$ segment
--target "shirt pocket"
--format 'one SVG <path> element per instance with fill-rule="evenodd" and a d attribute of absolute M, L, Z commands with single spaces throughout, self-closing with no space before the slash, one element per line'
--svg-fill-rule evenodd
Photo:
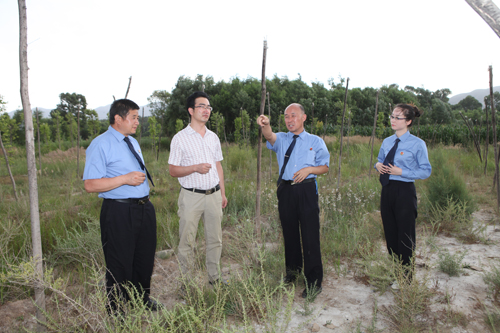
<path fill-rule="evenodd" d="M 401 167 L 399 168 L 410 170 L 414 170 L 418 168 L 418 165 L 415 156 L 413 152 L 408 150 L 401 150 L 396 153 L 395 160 L 395 165 Z"/>
<path fill-rule="evenodd" d="M 306 158 L 306 162 L 308 166 L 315 166 L 316 164 L 316 160 L 315 162 L 316 156 L 316 152 L 314 150 L 310 149 L 307 152 Z"/>

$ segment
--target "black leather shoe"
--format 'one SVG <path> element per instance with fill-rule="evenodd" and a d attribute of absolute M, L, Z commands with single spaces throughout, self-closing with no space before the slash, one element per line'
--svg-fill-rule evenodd
<path fill-rule="evenodd" d="M 283 279 L 283 283 L 285 284 L 289 284 L 295 282 L 296 278 L 297 278 L 296 275 L 292 274 L 287 274 Z"/>
<path fill-rule="evenodd" d="M 159 302 L 156 301 L 150 298 L 149 298 L 147 302 L 145 304 L 147 309 L 151 310 L 152 311 L 157 311 L 163 308 L 165 306 Z"/>
<path fill-rule="evenodd" d="M 218 287 L 222 286 L 225 287 L 229 286 L 229 284 L 228 280 L 222 279 L 224 278 L 220 278 L 218 279 L 213 281 L 209 281 L 209 284 L 213 286 L 214 287 Z"/>
<path fill-rule="evenodd" d="M 304 289 L 304 290 L 302 294 L 302 298 L 306 298 L 308 297 L 313 298 L 310 300 L 314 300 L 318 294 L 319 295 L 322 291 L 322 287 L 317 287 L 313 286 L 315 287 L 311 287 Z"/>

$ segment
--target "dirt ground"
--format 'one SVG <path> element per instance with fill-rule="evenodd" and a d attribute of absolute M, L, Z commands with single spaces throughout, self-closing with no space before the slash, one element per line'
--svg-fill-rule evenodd
<path fill-rule="evenodd" d="M 484 272 L 489 271 L 492 264 L 498 265 L 500 257 L 500 227 L 488 224 L 496 219 L 495 213 L 487 209 L 481 209 L 473 214 L 476 225 L 485 225 L 484 234 L 489 241 L 488 245 L 480 244 L 464 244 L 453 237 L 437 236 L 432 240 L 439 249 L 448 249 L 450 253 L 466 253 L 462 262 L 467 268 L 460 276 L 450 277 L 437 269 L 438 254 L 428 246 L 425 237 L 417 234 L 417 279 L 427 275 L 429 286 L 433 293 L 430 303 L 430 327 L 439 326 L 439 332 L 459 333 L 464 332 L 489 332 L 485 319 L 484 308 L 494 304 L 487 286 L 483 280 Z M 303 286 L 297 286 L 294 301 L 292 319 L 286 332 L 320 332 L 324 333 L 343 332 L 356 332 L 356 326 L 361 325 L 361 331 L 365 333 L 372 324 L 375 303 L 378 310 L 375 327 L 378 332 L 389 331 L 390 323 L 380 309 L 394 304 L 394 292 L 390 287 L 384 292 L 377 291 L 352 271 L 347 269 L 340 275 L 331 267 L 325 267 L 325 274 L 322 292 L 311 305 L 312 314 L 306 316 L 300 313 L 304 311 L 304 301 L 301 297 Z M 169 308 L 182 301 L 178 296 L 176 281 L 179 272 L 175 256 L 165 259 L 157 258 L 153 281 L 152 294 Z M 12 301 L 0 306 L 0 332 L 12 332 L 23 328 L 34 329 L 34 307 L 30 299 Z M 238 270 L 238 266 L 228 264 L 223 262 L 225 276 L 230 278 L 231 272 Z M 458 323 L 448 323 L 450 310 L 463 320 Z M 386 251 L 383 243 L 380 251 Z"/>

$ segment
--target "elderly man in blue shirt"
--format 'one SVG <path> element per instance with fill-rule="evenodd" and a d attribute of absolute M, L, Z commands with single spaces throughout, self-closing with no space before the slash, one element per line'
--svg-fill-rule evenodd
<path fill-rule="evenodd" d="M 109 113 L 110 126 L 107 131 L 93 140 L 86 152 L 86 161 L 83 178 L 86 191 L 90 193 L 98 192 L 103 200 L 100 217 L 101 239 L 106 265 L 106 283 L 108 298 L 110 302 L 109 310 L 117 310 L 121 304 L 117 299 L 129 300 L 130 296 L 127 290 L 135 290 L 150 310 L 157 310 L 161 305 L 149 297 L 156 245 L 156 218 L 154 206 L 149 200 L 149 190 L 148 177 L 154 187 L 151 176 L 145 166 L 139 144 L 131 135 L 135 133 L 139 122 L 139 106 L 131 100 L 121 99 L 112 103 Z"/>
<path fill-rule="evenodd" d="M 294 103 L 285 108 L 285 122 L 289 132 L 274 133 L 266 116 L 262 114 L 257 120 L 257 124 L 262 127 L 262 132 L 267 141 L 267 147 L 276 153 L 280 171 L 277 184 L 278 209 L 284 237 L 286 273 L 284 283 L 290 283 L 296 280 L 297 276 L 303 271 L 306 281 L 306 287 L 302 294 L 303 299 L 309 296 L 316 297 L 322 290 L 323 270 L 320 246 L 320 230 L 317 176 L 328 172 L 330 155 L 324 142 L 320 137 L 307 133 L 304 128 L 304 123 L 307 117 L 302 105 Z"/>

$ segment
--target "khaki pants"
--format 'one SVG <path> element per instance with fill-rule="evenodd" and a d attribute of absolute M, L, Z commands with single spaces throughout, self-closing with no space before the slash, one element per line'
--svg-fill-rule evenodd
<path fill-rule="evenodd" d="M 220 261 L 222 246 L 222 232 L 221 228 L 222 214 L 222 199 L 220 190 L 209 195 L 192 192 L 181 188 L 178 201 L 179 229 L 180 239 L 178 249 L 178 257 L 182 273 L 187 276 L 194 263 L 194 249 L 196 236 L 200 217 L 203 219 L 206 248 L 206 264 L 209 280 L 214 281 L 220 277 L 220 269 L 219 265 Z"/>

